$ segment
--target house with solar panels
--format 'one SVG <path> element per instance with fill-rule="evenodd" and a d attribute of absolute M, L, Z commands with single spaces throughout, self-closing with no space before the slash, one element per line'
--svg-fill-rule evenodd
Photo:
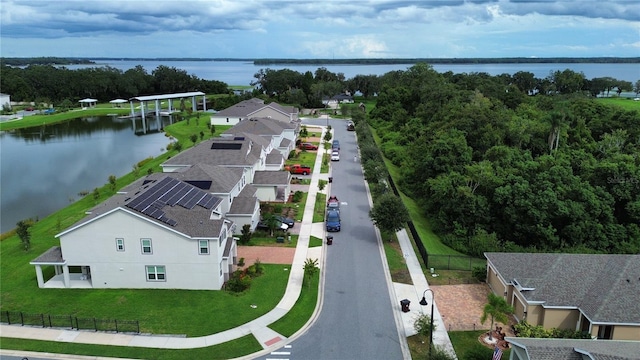
<path fill-rule="evenodd" d="M 90 210 L 85 218 L 58 234 L 60 245 L 53 247 L 30 263 L 35 266 L 38 286 L 42 288 L 107 288 L 219 290 L 235 269 L 237 251 L 236 242 L 232 235 L 233 222 L 224 216 L 225 200 L 191 183 L 177 179 L 167 174 L 155 174 L 155 176 L 142 178 L 123 189 L 110 199 Z M 44 267 L 54 267 L 53 276 L 48 279 L 44 278 Z"/>
<path fill-rule="evenodd" d="M 210 120 L 212 125 L 234 125 L 244 120 L 263 117 L 270 118 L 287 123 L 299 121 L 299 112 L 297 108 L 289 106 L 283 106 L 277 103 L 273 102 L 265 105 L 264 100 L 257 98 L 253 98 L 241 102 L 220 111 L 212 115 Z"/>

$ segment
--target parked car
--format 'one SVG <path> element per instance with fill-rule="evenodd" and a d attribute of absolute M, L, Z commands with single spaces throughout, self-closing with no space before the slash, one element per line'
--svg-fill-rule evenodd
<path fill-rule="evenodd" d="M 335 195 L 333 195 L 329 197 L 327 204 L 327 208 L 329 209 L 333 209 L 338 210 L 340 206 L 340 203 L 338 199 Z"/>
<path fill-rule="evenodd" d="M 327 209 L 326 226 L 326 231 L 329 232 L 339 232 L 341 229 L 340 213 L 338 210 L 334 209 L 329 209 L 328 211 Z"/>
<path fill-rule="evenodd" d="M 317 150 L 318 148 L 318 146 L 311 143 L 306 142 L 304 143 L 300 143 L 299 148 L 305 150 Z"/>
<path fill-rule="evenodd" d="M 287 228 L 292 228 L 294 226 L 295 222 L 293 219 L 285 217 L 280 215 L 276 215 L 275 218 L 282 223 L 287 225 L 289 227 Z"/>
<path fill-rule="evenodd" d="M 353 122 L 349 121 L 347 124 L 347 131 L 355 131 L 355 126 Z"/>
<path fill-rule="evenodd" d="M 332 145 L 332 150 L 340 150 L 340 144 L 338 140 L 333 140 Z"/>
<path fill-rule="evenodd" d="M 340 156 L 338 151 L 333 151 L 331 155 L 331 161 L 338 161 L 340 160 Z"/>
<path fill-rule="evenodd" d="M 23 110 L 28 111 L 33 111 L 37 110 L 35 108 L 30 106 L 31 107 L 27 107 Z"/>
<path fill-rule="evenodd" d="M 256 229 L 261 230 L 269 230 L 269 227 L 267 223 L 263 220 L 262 220 L 258 222 Z M 290 229 L 289 228 L 289 226 L 284 223 L 280 221 L 277 221 L 275 229 L 286 230 Z"/>

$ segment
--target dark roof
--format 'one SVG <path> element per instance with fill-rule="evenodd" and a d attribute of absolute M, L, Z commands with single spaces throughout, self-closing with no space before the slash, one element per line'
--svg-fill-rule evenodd
<path fill-rule="evenodd" d="M 239 197 L 241 196 L 235 198 L 228 212 L 227 211 L 227 216 L 238 215 L 253 215 L 255 211 L 258 200 L 255 196 L 249 197 Z"/>
<path fill-rule="evenodd" d="M 277 150 L 274 149 L 271 153 L 268 154 L 265 160 L 266 164 L 273 165 L 283 165 L 284 163 L 284 158 L 282 154 Z"/>
<path fill-rule="evenodd" d="M 263 100 L 256 98 L 243 101 L 218 112 L 215 116 L 218 117 L 246 118 L 250 118 L 252 114 L 254 114 L 264 108 L 268 107 L 287 116 L 298 113 L 297 108 L 288 106 L 279 105 L 278 103 L 272 102 L 265 105 Z"/>
<path fill-rule="evenodd" d="M 188 182 L 208 180 L 211 181 L 211 185 L 209 189 L 204 189 L 212 193 L 223 194 L 230 193 L 239 182 L 242 176 L 241 170 L 212 165 L 202 164 L 195 164 L 179 172 L 167 173 L 166 174 L 177 179 Z"/>
<path fill-rule="evenodd" d="M 291 175 L 288 171 L 256 171 L 254 175 L 253 185 L 285 185 L 289 183 Z"/>
<path fill-rule="evenodd" d="M 44 264 L 59 264 L 64 263 L 64 261 L 61 250 L 61 246 L 54 246 L 39 256 L 35 259 L 31 261 L 31 264 L 37 263 Z"/>
<path fill-rule="evenodd" d="M 523 289 L 519 292 L 530 302 L 543 302 L 543 306 L 574 307 L 578 308 L 594 323 L 640 324 L 640 303 L 637 299 L 640 293 L 640 255 L 625 255 L 534 253 L 485 253 L 486 258 L 506 282 L 515 286 L 516 282 Z"/>
<path fill-rule="evenodd" d="M 525 348 L 528 355 L 528 360 L 584 360 L 582 354 L 589 354 L 593 360 L 607 360 L 640 359 L 640 341 L 602 340 L 576 339 L 551 339 L 517 338 L 508 337 L 506 340 L 511 343 L 512 347 L 516 347 Z"/>
<path fill-rule="evenodd" d="M 211 219 L 212 210 L 216 208 L 222 200 L 192 185 L 175 179 L 165 172 L 139 179 L 99 205 L 93 208 L 87 216 L 60 234 L 61 235 L 73 229 L 112 211 L 126 211 L 191 237 L 218 238 L 223 225 L 223 218 L 217 219 Z M 164 186 L 170 186 L 171 181 L 177 183 L 182 190 L 194 196 L 193 199 L 206 199 L 210 202 L 199 201 L 191 208 L 187 203 L 161 193 L 160 188 Z"/>
<path fill-rule="evenodd" d="M 289 123 L 271 118 L 260 117 L 258 118 L 251 118 L 247 120 L 242 120 L 229 129 L 222 133 L 225 134 L 248 133 L 264 136 L 273 136 L 282 134 L 285 129 L 291 129 L 295 130 L 298 126 L 297 123 Z"/>
<path fill-rule="evenodd" d="M 253 146 L 253 142 L 246 138 L 241 139 L 221 137 L 217 137 L 202 142 L 191 148 L 180 153 L 165 161 L 162 165 L 186 166 L 198 164 L 229 166 L 252 166 L 258 161 L 260 152 L 260 146 Z M 239 148 L 229 149 L 212 148 L 214 144 L 237 144 Z"/>

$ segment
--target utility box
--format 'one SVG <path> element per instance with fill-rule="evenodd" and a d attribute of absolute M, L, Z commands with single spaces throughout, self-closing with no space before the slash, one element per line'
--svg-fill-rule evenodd
<path fill-rule="evenodd" d="M 405 313 L 410 311 L 409 307 L 410 303 L 411 302 L 407 299 L 404 299 L 400 301 L 402 312 L 406 312 Z"/>

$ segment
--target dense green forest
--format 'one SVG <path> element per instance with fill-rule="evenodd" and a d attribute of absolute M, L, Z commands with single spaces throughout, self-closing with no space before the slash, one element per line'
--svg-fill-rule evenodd
<path fill-rule="evenodd" d="M 418 64 L 406 70 L 383 75 L 376 107 L 371 112 L 369 122 L 381 138 L 381 149 L 385 156 L 402 169 L 400 188 L 421 204 L 434 229 L 450 247 L 477 256 L 486 251 L 542 251 L 640 253 L 640 111 L 630 111 L 599 103 L 586 89 L 598 79 L 587 80 L 580 74 L 568 70 L 556 72 L 533 96 L 532 89 L 540 86 L 540 79 L 534 80 L 531 73 L 517 73 L 510 77 L 503 75 L 437 73 L 427 64 Z"/>
<path fill-rule="evenodd" d="M 136 96 L 167 93 L 176 93 L 192 91 L 200 91 L 210 94 L 223 94 L 229 92 L 227 83 L 218 81 L 204 80 L 175 67 L 159 66 L 149 74 L 141 65 L 131 69 L 124 71 L 110 67 L 93 67 L 75 70 L 71 70 L 63 66 L 41 65 L 30 65 L 24 68 L 5 65 L 1 68 L 0 87 L 4 93 L 11 94 L 12 101 L 25 101 L 58 105 L 63 102 L 74 104 L 81 98 L 94 98 L 101 102 L 106 102 L 118 98 L 126 99 Z"/>
<path fill-rule="evenodd" d="M 546 58 L 517 57 L 513 58 L 371 58 L 349 59 L 254 59 L 254 65 L 278 65 L 295 64 L 299 65 L 304 64 L 309 65 L 365 65 L 406 64 L 426 63 L 431 64 L 513 64 L 554 63 L 562 64 L 575 63 L 640 63 L 640 57 L 625 58 L 611 57 L 579 58 L 566 57 L 554 58 Z"/>
<path fill-rule="evenodd" d="M 86 64 L 94 64 L 94 62 L 88 59 L 72 58 L 48 57 L 19 58 L 8 58 L 2 57 L 0 60 L 0 66 L 6 66 L 4 65 L 15 66 L 42 65 L 63 65 Z"/>

